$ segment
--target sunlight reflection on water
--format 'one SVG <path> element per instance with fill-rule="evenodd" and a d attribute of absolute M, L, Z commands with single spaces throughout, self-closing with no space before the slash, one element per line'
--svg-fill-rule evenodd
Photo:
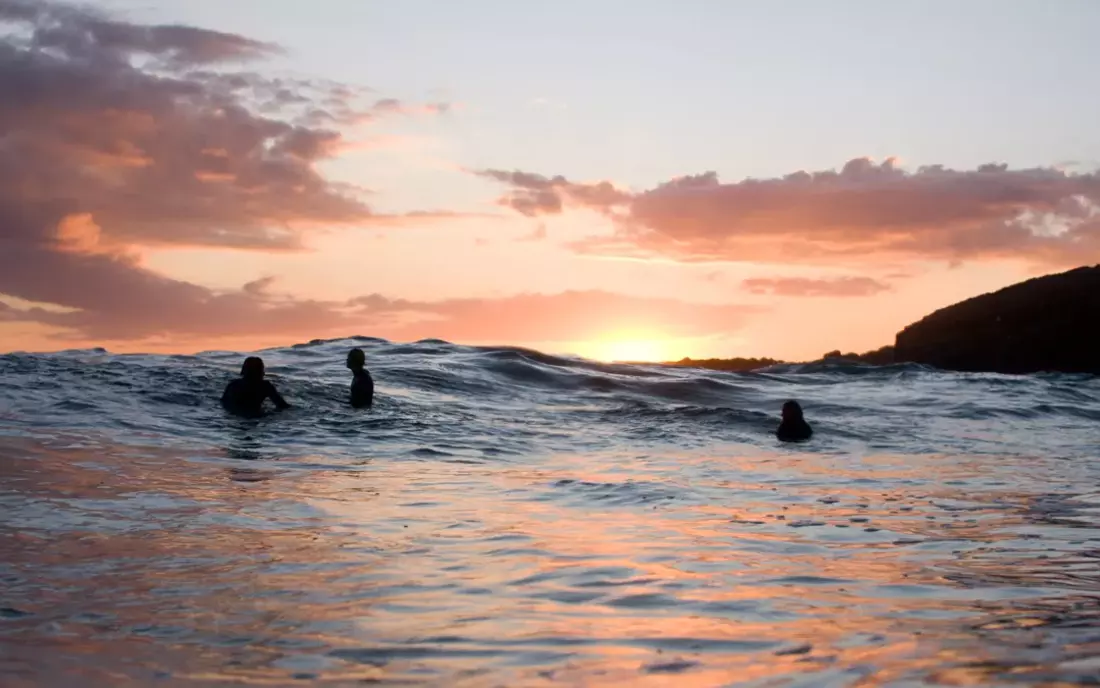
<path fill-rule="evenodd" d="M 341 462 L 306 456 L 259 463 L 202 454 L 109 445 L 93 449 L 13 442 L 5 458 L 0 513 L 0 674 L 5 685 L 163 685 L 230 682 L 359 681 L 459 686 L 616 684 L 697 686 L 750 685 L 983 685 L 1009 680 L 1072 684 L 1095 674 L 1100 648 L 1100 543 L 1094 519 L 1100 496 L 1074 490 L 1072 467 L 987 457 L 807 455 L 789 452 L 557 455 L 536 464 L 458 464 L 442 459 Z M 1028 493 L 1019 474 L 1046 470 L 1043 493 Z"/>

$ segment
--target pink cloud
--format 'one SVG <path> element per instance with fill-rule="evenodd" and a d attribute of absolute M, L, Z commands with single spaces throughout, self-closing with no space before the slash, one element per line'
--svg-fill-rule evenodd
<path fill-rule="evenodd" d="M 562 213 L 570 204 L 602 211 L 615 221 L 616 231 L 611 237 L 595 237 L 574 246 L 578 251 L 629 256 L 663 256 L 686 261 L 768 261 L 802 263 L 849 262 L 882 258 L 960 261 L 987 258 L 1022 258 L 1045 263 L 1076 263 L 1100 256 L 1100 173 L 1073 174 L 1056 168 L 1010 169 L 1004 165 L 984 165 L 964 172 L 931 165 L 912 172 L 901 170 L 891 158 L 879 164 L 861 158 L 848 161 L 840 171 L 796 172 L 780 178 L 722 183 L 715 172 L 677 178 L 645 191 L 627 194 L 606 184 L 584 184 L 522 172 L 480 172 L 481 176 L 507 184 L 512 189 L 502 202 L 527 215 Z"/>
<path fill-rule="evenodd" d="M 549 178 L 541 175 L 518 171 L 480 170 L 473 173 L 484 178 L 503 183 L 512 187 L 512 191 L 500 200 L 501 204 L 528 216 L 559 214 L 568 203 L 580 206 L 604 209 L 628 201 L 631 197 L 608 182 L 592 184 L 573 183 L 560 176 Z"/>
<path fill-rule="evenodd" d="M 734 304 L 702 304 L 670 299 L 643 298 L 601 291 L 573 291 L 554 294 L 522 294 L 508 297 L 415 301 L 371 295 L 340 302 L 296 299 L 274 293 L 270 277 L 251 282 L 239 290 L 220 292 L 165 278 L 131 264 L 119 271 L 115 263 L 126 259 L 103 256 L 58 255 L 52 270 L 66 270 L 86 285 L 79 298 L 71 298 L 68 288 L 46 273 L 26 293 L 29 300 L 64 304 L 74 310 L 18 309 L 0 303 L 0 321 L 31 322 L 64 328 L 71 340 L 90 343 L 168 338 L 190 341 L 241 335 L 256 337 L 278 335 L 292 340 L 360 333 L 402 341 L 437 338 L 461 342 L 530 342 L 591 340 L 620 331 L 643 328 L 668 337 L 696 337 L 736 331 L 764 308 Z M 20 273 L 15 279 L 31 281 L 30 275 Z"/>
<path fill-rule="evenodd" d="M 892 290 L 889 284 L 867 277 L 847 277 L 820 279 L 793 277 L 785 278 L 754 278 L 743 280 L 742 287 L 747 291 L 757 294 L 769 294 L 779 296 L 810 297 L 858 297 L 869 296 Z"/>
<path fill-rule="evenodd" d="M 0 294 L 60 308 L 3 308 L 3 319 L 34 322 L 66 328 L 75 337 L 117 340 L 165 335 L 282 334 L 340 331 L 361 322 L 343 305 L 273 295 L 270 280 L 255 281 L 236 291 L 220 292 L 159 275 L 143 267 L 134 246 L 200 246 L 256 250 L 299 250 L 304 232 L 335 225 L 423 223 L 456 216 L 448 213 L 374 214 L 362 200 L 363 190 L 325 180 L 316 165 L 342 150 L 344 136 L 326 125 L 354 118 L 364 90 L 321 81 L 269 78 L 254 73 L 226 71 L 228 64 L 273 55 L 279 48 L 236 35 L 176 25 L 136 25 L 91 9 L 52 2 L 0 0 L 0 19 L 15 27 L 0 38 L 0 132 Z M 442 112 L 437 103 L 424 111 Z"/>
<path fill-rule="evenodd" d="M 370 218 L 370 210 L 358 198 L 321 177 L 314 164 L 333 155 L 342 138 L 337 131 L 301 126 L 255 112 L 246 98 L 233 96 L 233 75 L 187 75 L 187 63 L 251 58 L 259 51 L 256 43 L 240 37 L 184 27 L 141 27 L 107 20 L 67 6 L 38 2 L 28 38 L 7 38 L 0 46 L 0 128 L 6 132 L 6 144 L 0 151 L 0 203 L 9 218 L 6 238 L 40 243 L 69 215 L 90 214 L 105 236 L 120 242 L 265 248 L 296 247 L 295 223 L 349 224 Z M 149 72 L 135 66 L 133 57 L 169 57 L 172 66 Z M 26 9 L 24 4 L 5 0 L 5 8 Z M 152 39 L 166 34 L 164 44 Z"/>

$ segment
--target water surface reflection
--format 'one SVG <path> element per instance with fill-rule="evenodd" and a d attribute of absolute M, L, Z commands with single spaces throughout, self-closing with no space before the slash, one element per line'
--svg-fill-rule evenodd
<path fill-rule="evenodd" d="M 307 456 L 277 461 L 241 460 L 263 449 L 243 441 L 220 455 L 112 446 L 14 444 L 3 459 L 0 520 L 0 672 L 4 685 L 84 685 L 331 682 L 363 681 L 457 686 L 634 684 L 692 686 L 743 685 L 987 685 L 1011 680 L 1044 685 L 1078 684 L 1097 674 L 1100 655 L 1100 540 L 1095 529 L 1098 494 L 1080 494 L 1072 465 L 1012 466 L 989 457 L 849 457 L 757 452 L 554 456 L 536 462 L 458 463 L 440 458 L 342 462 Z M 1044 472 L 1042 493 L 1027 492 L 1016 471 Z"/>

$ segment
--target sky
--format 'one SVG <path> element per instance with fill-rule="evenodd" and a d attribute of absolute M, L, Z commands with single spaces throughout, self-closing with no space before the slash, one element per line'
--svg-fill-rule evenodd
<path fill-rule="evenodd" d="M 0 350 L 56 350 L 100 346 L 119 352 L 247 350 L 350 335 L 524 346 L 603 359 L 660 360 L 748 355 L 810 361 L 831 350 L 862 351 L 892 343 L 897 330 L 940 307 L 1032 277 L 1100 261 L 1100 91 L 1090 86 L 1099 56 L 1100 3 L 1089 0 L 895 0 L 652 0 L 561 0 L 553 3 L 429 0 L 106 0 L 82 6 L 31 0 L 0 0 L 0 271 Z"/>

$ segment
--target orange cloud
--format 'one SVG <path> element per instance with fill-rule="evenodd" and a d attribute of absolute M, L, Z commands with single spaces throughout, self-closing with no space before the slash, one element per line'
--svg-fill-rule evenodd
<path fill-rule="evenodd" d="M 715 172 L 677 178 L 644 192 L 625 193 L 607 183 L 585 184 L 523 172 L 486 171 L 477 173 L 512 187 L 501 202 L 526 215 L 555 214 L 572 205 L 599 210 L 615 220 L 616 230 L 611 237 L 594 237 L 575 245 L 578 251 L 623 256 L 662 256 L 685 261 L 765 261 L 799 263 L 852 262 L 882 258 L 960 261 L 985 258 L 1021 258 L 1043 263 L 1072 264 L 1100 257 L 1100 173 L 1074 174 L 1055 168 L 1009 170 L 1005 165 L 985 165 L 967 172 L 932 165 L 907 173 L 890 158 L 879 165 L 862 158 L 849 161 L 840 171 L 798 172 L 780 178 L 722 183 Z"/>
<path fill-rule="evenodd" d="M 57 226 L 57 248 L 61 251 L 88 254 L 101 253 L 101 230 L 94 222 L 90 214 L 84 213 L 67 216 Z"/>
<path fill-rule="evenodd" d="M 786 278 L 754 278 L 743 280 L 742 287 L 747 291 L 757 294 L 768 294 L 780 296 L 813 297 L 857 297 L 874 295 L 892 289 L 889 284 L 867 277 L 847 277 L 820 279 L 793 277 Z"/>

